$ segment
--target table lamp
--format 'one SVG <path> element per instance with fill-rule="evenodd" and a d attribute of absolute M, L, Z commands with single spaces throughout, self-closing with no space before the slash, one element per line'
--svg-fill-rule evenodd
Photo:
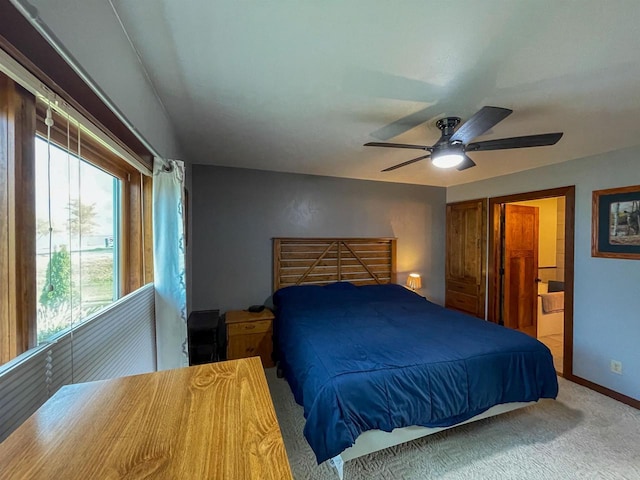
<path fill-rule="evenodd" d="M 411 273 L 407 278 L 406 286 L 412 290 L 417 290 L 422 288 L 420 275 L 416 273 Z"/>

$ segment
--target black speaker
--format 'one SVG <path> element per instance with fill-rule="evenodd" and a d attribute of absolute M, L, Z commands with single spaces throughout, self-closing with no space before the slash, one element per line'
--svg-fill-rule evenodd
<path fill-rule="evenodd" d="M 189 365 L 196 365 L 214 362 L 220 360 L 218 340 L 218 332 L 220 320 L 219 310 L 204 310 L 200 311 L 193 311 L 189 316 L 187 320 L 188 347 L 189 353 Z"/>

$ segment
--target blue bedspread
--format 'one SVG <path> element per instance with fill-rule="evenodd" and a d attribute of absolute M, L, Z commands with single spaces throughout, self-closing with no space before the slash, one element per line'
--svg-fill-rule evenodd
<path fill-rule="evenodd" d="M 546 346 L 525 334 L 440 307 L 398 285 L 379 285 L 359 287 L 344 282 L 323 286 L 284 287 L 273 296 L 276 309 L 275 335 L 280 362 L 297 402 L 303 406 L 306 419 L 304 434 L 320 463 L 337 455 L 353 444 L 360 433 L 372 429 L 390 431 L 395 428 L 416 425 L 433 427 L 453 425 L 478 414 L 497 404 L 557 397 L 558 385 L 551 354 Z"/>

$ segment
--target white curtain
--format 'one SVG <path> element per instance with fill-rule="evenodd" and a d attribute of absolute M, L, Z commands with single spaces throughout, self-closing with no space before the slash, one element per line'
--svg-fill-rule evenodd
<path fill-rule="evenodd" d="M 188 366 L 186 315 L 185 245 L 183 216 L 184 212 L 184 163 L 180 161 L 155 158 L 153 173 L 153 218 L 154 268 L 157 360 L 158 370 L 163 370 Z"/>

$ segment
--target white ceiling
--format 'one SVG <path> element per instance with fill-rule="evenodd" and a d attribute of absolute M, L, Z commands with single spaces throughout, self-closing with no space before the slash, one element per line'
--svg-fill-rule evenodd
<path fill-rule="evenodd" d="M 111 0 L 174 126 L 189 161 L 194 163 L 442 186 L 455 185 L 640 144 L 640 3 L 636 0 L 499 0 L 417 1 L 325 0 L 316 2 L 211 0 Z M 514 109 L 514 113 L 480 139 L 489 139 L 561 131 L 565 134 L 556 146 L 469 154 L 478 166 L 462 172 L 436 169 L 427 160 L 387 173 L 379 173 L 384 168 L 418 156 L 420 151 L 363 147 L 364 142 L 379 141 L 432 145 L 440 137 L 434 121 L 444 116 L 460 116 L 464 121 L 485 104 Z M 406 131 L 399 121 L 407 116 L 417 126 Z"/>

